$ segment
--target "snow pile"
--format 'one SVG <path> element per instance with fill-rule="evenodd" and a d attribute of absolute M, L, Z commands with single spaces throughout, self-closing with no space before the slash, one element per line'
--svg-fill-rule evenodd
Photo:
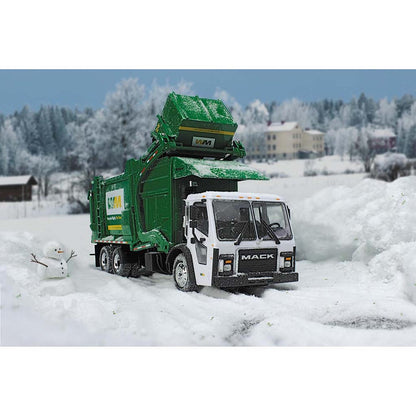
<path fill-rule="evenodd" d="M 303 258 L 314 261 L 318 261 L 333 258 L 340 260 L 368 260 L 395 244 L 416 241 L 416 177 L 399 178 L 396 182 L 389 183 L 368 179 L 362 181 L 354 187 L 343 186 L 326 188 L 310 198 L 293 207 L 294 225 L 299 251 Z"/>
<path fill-rule="evenodd" d="M 369 264 L 371 276 L 396 286 L 397 290 L 414 300 L 416 299 L 416 222 L 416 177 L 403 177 L 391 183 L 367 179 L 352 188 L 342 186 L 325 189 L 298 205 L 293 207 L 292 211 L 299 258 L 314 261 L 333 259 L 341 261 L 363 261 Z"/>
<path fill-rule="evenodd" d="M 384 180 L 390 182 L 395 180 L 400 176 L 408 176 L 410 173 L 409 165 L 407 157 L 403 154 L 397 153 L 392 153 L 388 152 L 388 153 L 377 155 L 374 161 L 371 171 L 371 177 L 377 179 Z"/>

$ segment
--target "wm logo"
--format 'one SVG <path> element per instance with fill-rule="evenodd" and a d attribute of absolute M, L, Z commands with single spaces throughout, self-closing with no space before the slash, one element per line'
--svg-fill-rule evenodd
<path fill-rule="evenodd" d="M 195 137 L 193 137 L 193 140 L 192 145 L 198 147 L 206 147 L 213 148 L 215 143 L 215 139 L 213 138 Z"/>

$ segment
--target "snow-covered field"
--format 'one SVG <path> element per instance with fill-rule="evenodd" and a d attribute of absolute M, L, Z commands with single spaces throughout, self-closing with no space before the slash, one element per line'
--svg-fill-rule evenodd
<path fill-rule="evenodd" d="M 2 299 L 1 316 L 1 344 L 6 345 L 322 345 L 416 345 L 416 177 L 406 177 L 389 184 L 364 178 L 362 174 L 280 178 L 269 181 L 243 183 L 240 189 L 280 193 L 287 197 L 291 207 L 299 256 L 297 267 L 300 277 L 299 283 L 277 285 L 240 294 L 206 287 L 199 293 L 184 293 L 177 291 L 170 276 L 158 275 L 137 279 L 121 278 L 98 271 L 93 264 L 88 215 L 4 219 L 0 221 L 0 268 Z M 71 277 L 65 280 L 43 282 L 37 277 L 35 264 L 30 263 L 30 253 L 40 254 L 43 243 L 53 239 L 61 240 L 68 250 L 75 249 L 79 256 L 70 262 Z"/>
<path fill-rule="evenodd" d="M 327 175 L 342 174 L 359 173 L 363 172 L 363 164 L 357 160 L 350 161 L 348 155 L 343 158 L 337 155 L 331 155 L 313 159 L 280 160 L 276 162 L 250 162 L 250 166 L 255 168 L 270 176 L 281 177 L 303 177 L 306 171 L 313 171 L 318 175 Z"/>

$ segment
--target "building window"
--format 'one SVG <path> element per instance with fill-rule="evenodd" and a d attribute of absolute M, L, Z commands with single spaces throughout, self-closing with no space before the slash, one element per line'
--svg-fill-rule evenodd
<path fill-rule="evenodd" d="M 276 140 L 276 136 L 274 134 L 273 136 L 273 140 Z"/>
<path fill-rule="evenodd" d="M 273 150 L 276 150 L 276 145 L 273 145 Z"/>

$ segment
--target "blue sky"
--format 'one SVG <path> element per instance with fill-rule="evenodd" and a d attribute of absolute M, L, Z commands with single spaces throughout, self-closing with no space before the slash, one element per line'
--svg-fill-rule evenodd
<path fill-rule="evenodd" d="M 257 98 L 265 102 L 286 100 L 295 97 L 305 101 L 310 101 L 327 98 L 348 100 L 354 96 L 358 97 L 361 92 L 376 99 L 399 97 L 406 93 L 416 94 L 416 70 L 0 70 L 0 112 L 6 114 L 22 108 L 26 104 L 35 110 L 42 104 L 58 105 L 82 108 L 88 107 L 99 108 L 103 103 L 106 93 L 114 89 L 115 84 L 124 78 L 137 77 L 142 84 L 150 85 L 154 79 L 162 84 L 168 81 L 173 85 L 182 79 L 193 83 L 193 88 L 196 94 L 207 97 L 212 97 L 217 87 L 225 89 L 243 105 Z"/>

